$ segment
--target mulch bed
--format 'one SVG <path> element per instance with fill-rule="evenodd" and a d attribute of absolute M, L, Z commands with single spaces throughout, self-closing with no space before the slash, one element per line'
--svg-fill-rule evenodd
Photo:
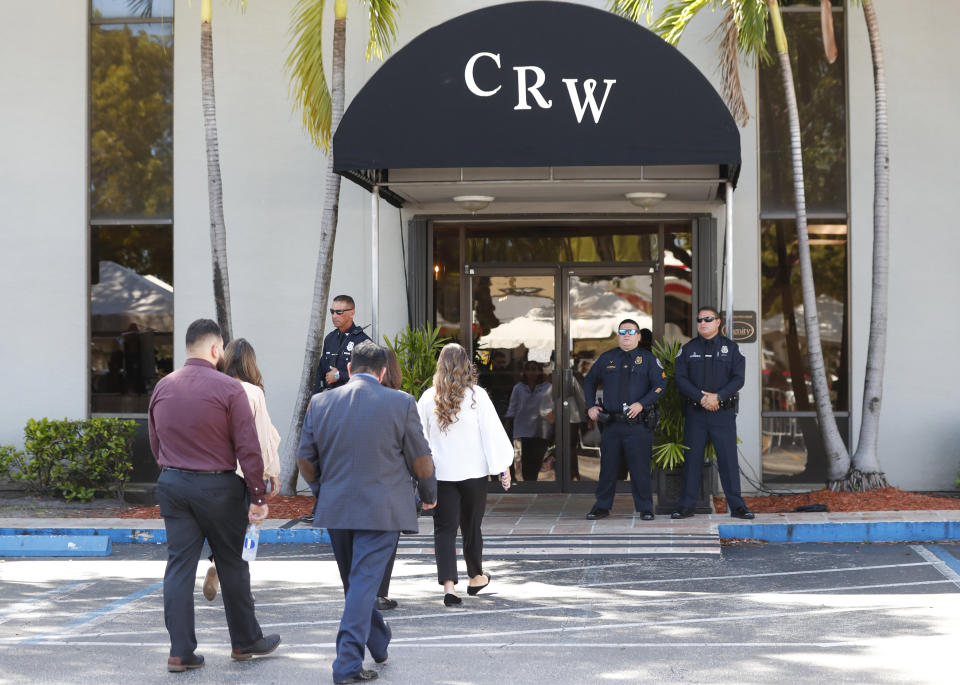
<path fill-rule="evenodd" d="M 814 504 L 824 504 L 830 512 L 931 510 L 960 509 L 960 498 L 935 496 L 904 491 L 893 487 L 888 487 L 861 493 L 835 492 L 826 489 L 807 493 L 788 495 L 773 495 L 744 498 L 749 509 L 757 513 L 779 513 L 792 512 L 799 506 Z M 727 513 L 725 497 L 714 497 L 714 502 L 718 513 Z"/>
<path fill-rule="evenodd" d="M 269 510 L 268 518 L 286 520 L 301 517 L 312 513 L 315 501 L 312 496 L 300 496 L 286 497 L 278 495 L 268 502 Z M 116 511 L 105 514 L 106 516 L 119 518 L 160 519 L 161 515 L 159 506 L 138 506 L 120 511 Z M 97 516 L 90 512 L 89 516 Z"/>

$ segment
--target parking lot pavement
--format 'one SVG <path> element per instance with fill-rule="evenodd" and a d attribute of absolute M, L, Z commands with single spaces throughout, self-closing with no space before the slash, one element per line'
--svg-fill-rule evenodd
<path fill-rule="evenodd" d="M 387 664 L 376 667 L 384 683 L 585 683 L 589 682 L 776 683 L 956 683 L 956 648 L 960 634 L 960 545 L 727 545 L 720 556 L 651 558 L 605 556 L 558 558 L 511 556 L 487 557 L 485 564 L 493 579 L 489 589 L 455 609 L 444 608 L 431 557 L 404 554 L 397 560 L 391 594 L 401 606 L 385 614 L 394 631 Z M 342 597 L 336 566 L 325 545 L 264 545 L 251 568 L 258 616 L 265 632 L 280 632 L 284 641 L 274 656 L 245 663 L 231 662 L 221 599 L 208 604 L 198 592 L 206 561 L 199 566 L 196 603 L 199 650 L 207 659 L 205 668 L 182 675 L 165 673 L 168 639 L 163 623 L 161 582 L 166 551 L 163 545 L 116 545 L 110 558 L 0 560 L 0 684 L 30 682 L 59 683 L 254 683 L 329 682 Z"/>

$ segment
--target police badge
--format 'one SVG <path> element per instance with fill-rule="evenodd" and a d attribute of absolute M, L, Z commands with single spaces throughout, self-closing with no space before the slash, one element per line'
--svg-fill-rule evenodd
<path fill-rule="evenodd" d="M 350 341 L 347 346 L 346 349 L 347 352 L 351 352 L 354 347 L 354 341 Z"/>
<path fill-rule="evenodd" d="M 728 347 L 725 345 L 723 345 L 720 350 L 721 353 L 723 354 L 727 354 L 728 352 Z"/>

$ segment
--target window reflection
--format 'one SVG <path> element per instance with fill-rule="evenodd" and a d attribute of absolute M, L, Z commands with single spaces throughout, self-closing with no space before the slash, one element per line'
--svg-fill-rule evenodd
<path fill-rule="evenodd" d="M 173 0 L 92 0 L 92 17 L 97 18 L 171 18 L 173 14 Z"/>
<path fill-rule="evenodd" d="M 692 246 L 692 235 L 684 226 L 679 232 L 665 232 L 664 269 L 664 339 L 668 341 L 679 340 L 684 343 L 690 340 L 692 336 L 693 251 Z"/>
<path fill-rule="evenodd" d="M 847 206 L 846 121 L 846 78 L 844 62 L 844 12 L 833 12 L 836 41 L 841 57 L 830 65 L 823 57 L 819 10 L 784 13 L 783 19 L 789 43 L 800 120 L 807 211 L 833 211 L 845 214 Z M 763 211 L 795 211 L 788 117 L 779 66 L 775 60 L 759 69 L 759 124 L 761 206 Z M 767 45 L 773 46 L 772 33 Z"/>
<path fill-rule="evenodd" d="M 591 227 L 561 228 L 544 226 L 528 231 L 519 230 L 515 227 L 503 229 L 490 228 L 467 230 L 467 263 L 495 262 L 500 263 L 613 262 L 644 262 L 657 260 L 657 227 Z"/>
<path fill-rule="evenodd" d="M 173 35 L 171 22 L 138 24 L 104 24 L 91 26 L 90 93 L 90 213 L 93 218 L 118 217 L 172 217 L 172 95 Z"/>
<path fill-rule="evenodd" d="M 172 370 L 173 356 L 172 338 L 173 318 L 172 228 L 168 226 L 154 227 L 94 227 L 91 232 L 91 252 L 92 266 L 90 296 L 91 333 L 90 354 L 92 411 L 111 413 L 146 413 L 150 393 L 160 377 Z"/>

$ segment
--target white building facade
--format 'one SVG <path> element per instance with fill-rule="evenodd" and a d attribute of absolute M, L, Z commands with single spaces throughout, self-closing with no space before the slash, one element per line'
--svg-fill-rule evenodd
<path fill-rule="evenodd" d="M 0 133 L 2 137 L 0 263 L 5 333 L 0 339 L 5 395 L 0 402 L 0 444 L 22 444 L 22 428 L 30 417 L 77 418 L 103 413 L 143 419 L 150 388 L 160 374 L 183 364 L 183 334 L 192 319 L 214 317 L 204 136 L 200 96 L 199 2 L 154 2 L 154 16 L 136 17 L 123 0 L 6 2 L 0 57 L 9 67 L 0 74 Z M 592 457 L 565 402 L 582 367 L 609 345 L 619 313 L 642 317 L 657 337 L 689 337 L 696 305 L 723 302 L 726 213 L 722 183 L 702 169 L 651 169 L 602 168 L 462 170 L 398 171 L 383 186 L 399 195 L 401 207 L 380 200 L 378 259 L 372 260 L 371 200 L 366 189 L 343 179 L 331 293 L 349 293 L 357 301 L 356 322 L 367 326 L 377 299 L 376 334 L 392 336 L 409 323 L 431 321 L 476 350 L 480 364 L 492 366 L 499 350 L 512 383 L 526 361 L 538 361 L 555 384 L 556 434 L 536 491 L 591 491 Z M 960 19 L 956 3 L 878 1 L 890 106 L 890 301 L 879 461 L 892 485 L 911 490 L 950 490 L 960 465 L 952 387 L 960 367 L 948 344 L 960 335 L 960 322 L 945 306 L 960 289 L 960 271 L 950 266 L 960 240 L 949 219 L 953 160 L 960 158 L 960 138 L 949 132 L 960 102 L 948 33 Z M 213 27 L 217 108 L 234 331 L 254 344 L 265 381 L 270 411 L 285 441 L 294 407 L 312 296 L 327 157 L 310 142 L 293 107 L 286 70 L 292 0 L 250 3 L 245 14 L 215 2 Z M 796 358 L 791 366 L 789 319 L 791 206 L 780 201 L 775 160 L 790 157 L 787 138 L 772 147 L 776 96 L 763 72 L 740 63 L 751 118 L 740 130 L 740 161 L 733 211 L 733 309 L 751 320 L 757 336 L 740 344 L 748 363 L 738 422 L 744 490 L 823 484 L 824 461 L 811 441 L 813 419 L 798 396 Z M 832 138 L 807 170 L 811 236 L 824 269 L 821 318 L 838 418 L 852 448 L 859 430 L 870 308 L 874 147 L 872 64 L 861 8 L 838 2 L 835 14 L 842 51 L 837 64 L 812 72 L 834 83 L 798 88 L 802 105 L 829 98 L 830 130 L 809 139 Z M 397 52 L 431 28 L 494 3 L 471 0 L 418 0 L 401 3 Z M 350 3 L 347 25 L 347 107 L 382 64 L 363 60 L 368 28 L 361 4 Z M 689 27 L 678 50 L 719 90 L 714 29 L 721 15 L 704 12 Z M 646 212 L 623 197 L 631 189 L 667 193 Z M 786 9 L 788 36 L 817 13 L 799 3 Z M 452 200 L 461 195 L 493 196 L 488 207 L 470 211 Z M 325 48 L 332 44 L 333 3 L 329 3 Z M 537 323 L 551 326 L 544 340 L 534 339 Z M 575 3 L 606 11 L 606 2 Z M 377 268 L 379 293 L 370 287 Z"/>

